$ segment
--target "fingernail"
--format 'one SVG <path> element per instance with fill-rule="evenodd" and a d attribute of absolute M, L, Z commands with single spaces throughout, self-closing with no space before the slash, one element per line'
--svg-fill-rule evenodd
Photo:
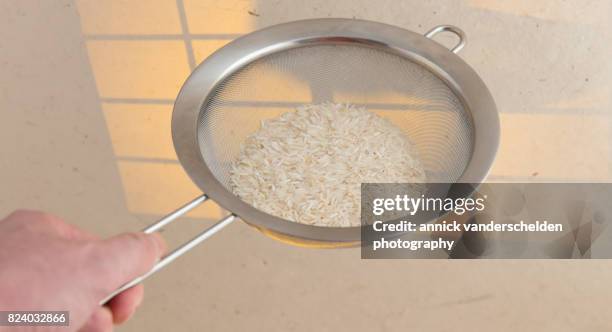
<path fill-rule="evenodd" d="M 142 304 L 144 299 L 144 295 L 142 296 L 140 296 L 137 300 L 135 304 L 134 312 L 136 308 L 137 308 Z"/>

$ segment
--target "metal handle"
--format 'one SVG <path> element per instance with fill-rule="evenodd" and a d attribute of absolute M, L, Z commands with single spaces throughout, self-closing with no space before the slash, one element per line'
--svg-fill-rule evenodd
<path fill-rule="evenodd" d="M 465 46 L 467 38 L 463 30 L 455 26 L 451 25 L 441 25 L 435 27 L 425 34 L 425 37 L 432 39 L 432 37 L 441 32 L 449 31 L 457 35 L 459 39 L 459 43 L 454 47 L 450 51 L 456 54 Z"/>
<path fill-rule="evenodd" d="M 180 246 L 159 260 L 150 271 L 128 282 L 121 286 L 98 303 L 103 306 L 111 299 L 118 294 L 140 283 L 150 276 L 157 272 L 180 256 L 192 249 L 199 244 L 213 235 L 226 226 L 230 224 L 236 219 L 236 215 L 230 214 L 219 221 L 190 240 Z M 149 234 L 154 232 L 169 224 L 194 208 L 205 202 L 209 198 L 203 194 L 152 224 L 145 228 L 143 232 Z"/>

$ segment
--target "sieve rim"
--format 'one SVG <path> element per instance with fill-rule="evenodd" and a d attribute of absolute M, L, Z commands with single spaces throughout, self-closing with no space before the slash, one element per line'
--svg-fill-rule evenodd
<path fill-rule="evenodd" d="M 201 155 L 198 139 L 198 124 L 201 112 L 219 83 L 246 65 L 267 55 L 299 47 L 326 44 L 350 44 L 375 48 L 401 56 L 423 66 L 443 81 L 456 95 L 470 115 L 474 131 L 472 156 L 458 182 L 469 183 L 480 183 L 486 178 L 495 157 L 499 143 L 499 121 L 495 104 L 487 87 L 473 69 L 459 57 L 441 45 L 420 34 L 401 28 L 377 22 L 351 19 L 328 18 L 288 22 L 259 30 L 234 40 L 211 55 L 198 66 L 187 79 L 180 91 L 174 105 L 172 120 L 172 134 L 175 151 L 182 166 L 195 184 L 222 207 L 230 211 L 248 223 L 287 235 L 310 240 L 340 242 L 360 241 L 362 227 L 331 227 L 307 225 L 289 221 L 258 210 L 237 197 L 217 180 Z"/>

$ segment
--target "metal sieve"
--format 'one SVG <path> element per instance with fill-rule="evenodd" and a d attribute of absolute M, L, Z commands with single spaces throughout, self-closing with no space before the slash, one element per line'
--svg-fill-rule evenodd
<path fill-rule="evenodd" d="M 184 84 L 175 103 L 172 122 L 173 143 L 180 162 L 195 184 L 205 193 L 146 229 L 147 233 L 156 231 L 210 198 L 232 213 L 162 259 L 151 272 L 125 285 L 111 296 L 141 281 L 239 217 L 247 223 L 258 228 L 268 235 L 289 243 L 336 247 L 360 243 L 360 227 L 324 227 L 300 224 L 276 217 L 256 209 L 233 194 L 229 182 L 231 164 L 239 154 L 242 142 L 259 128 L 261 120 L 276 117 L 300 105 L 327 101 L 345 102 L 362 106 L 389 120 L 404 131 L 416 148 L 430 182 L 456 182 L 479 183 L 485 178 L 495 157 L 499 139 L 499 124 L 495 104 L 486 86 L 474 71 L 455 54 L 465 46 L 465 34 L 457 27 L 446 25 L 437 27 L 423 35 L 381 23 L 348 19 L 315 19 L 282 24 L 263 29 L 239 38 L 214 53 L 197 67 Z M 430 39 L 442 31 L 453 32 L 460 40 L 451 51 Z"/>

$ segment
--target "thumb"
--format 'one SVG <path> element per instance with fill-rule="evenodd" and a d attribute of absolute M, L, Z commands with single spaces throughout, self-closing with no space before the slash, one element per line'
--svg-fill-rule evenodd
<path fill-rule="evenodd" d="M 166 249 L 165 243 L 162 237 L 156 233 L 152 234 L 138 233 L 123 233 L 98 243 L 96 256 L 103 261 L 99 262 L 103 267 L 104 275 L 103 275 L 105 291 L 109 293 L 129 281 L 149 271 L 164 253 Z"/>

